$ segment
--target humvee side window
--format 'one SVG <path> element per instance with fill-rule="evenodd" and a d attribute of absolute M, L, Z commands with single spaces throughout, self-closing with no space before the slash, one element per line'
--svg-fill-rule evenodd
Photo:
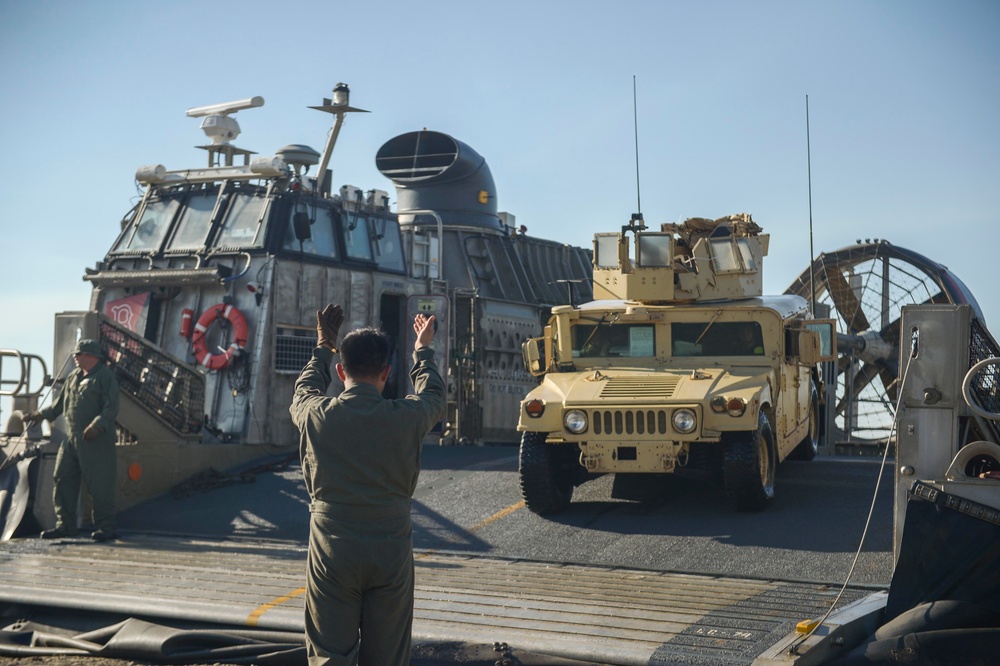
<path fill-rule="evenodd" d="M 717 322 L 709 326 L 705 323 L 672 323 L 672 356 L 762 356 L 765 352 L 760 325 L 756 322 Z"/>
<path fill-rule="evenodd" d="M 572 354 L 574 358 L 615 357 L 655 357 L 655 347 L 654 324 L 612 324 L 604 323 L 595 325 L 579 324 L 572 326 Z"/>

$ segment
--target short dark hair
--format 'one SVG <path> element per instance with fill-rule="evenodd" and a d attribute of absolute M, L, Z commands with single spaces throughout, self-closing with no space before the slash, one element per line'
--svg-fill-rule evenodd
<path fill-rule="evenodd" d="M 388 363 L 391 349 L 391 343 L 387 334 L 380 330 L 372 327 L 366 327 L 351 331 L 342 341 L 340 347 L 340 357 L 345 374 L 353 378 L 370 378 L 378 376 Z"/>

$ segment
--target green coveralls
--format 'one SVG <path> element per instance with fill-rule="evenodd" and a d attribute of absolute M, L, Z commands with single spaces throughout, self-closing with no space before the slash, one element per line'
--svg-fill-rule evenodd
<path fill-rule="evenodd" d="M 117 468 L 115 422 L 119 406 L 119 385 L 111 369 L 100 361 L 87 375 L 79 367 L 70 373 L 56 402 L 40 412 L 43 418 L 52 421 L 61 414 L 65 415 L 66 437 L 58 450 L 54 473 L 54 504 L 57 528 L 61 527 L 71 536 L 78 532 L 77 508 L 80 494 L 81 477 L 92 499 L 94 528 L 112 532 L 117 532 L 116 513 Z M 90 423 L 101 427 L 101 433 L 91 441 L 84 440 L 83 433 Z"/>
<path fill-rule="evenodd" d="M 410 656 L 414 580 L 410 501 L 417 484 L 422 439 L 445 414 L 445 388 L 429 347 L 416 352 L 410 376 L 417 394 L 386 401 L 372 384 L 358 383 L 334 398 L 325 395 L 331 380 L 330 365 L 333 353 L 318 346 L 296 382 L 290 413 L 300 432 L 300 455 L 305 483 L 312 501 L 308 556 L 305 627 L 310 666 L 329 665 L 406 666 Z"/>

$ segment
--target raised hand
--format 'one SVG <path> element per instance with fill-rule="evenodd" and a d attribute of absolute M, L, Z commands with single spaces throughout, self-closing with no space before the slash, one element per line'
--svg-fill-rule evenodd
<path fill-rule="evenodd" d="M 317 328 L 318 346 L 322 346 L 332 350 L 336 350 L 339 331 L 343 323 L 345 317 L 342 307 L 339 305 L 328 304 L 322 311 L 317 311 Z"/>
<path fill-rule="evenodd" d="M 434 315 L 417 314 L 414 319 L 413 329 L 417 336 L 414 348 L 416 350 L 429 346 L 435 334 L 435 319 Z"/>

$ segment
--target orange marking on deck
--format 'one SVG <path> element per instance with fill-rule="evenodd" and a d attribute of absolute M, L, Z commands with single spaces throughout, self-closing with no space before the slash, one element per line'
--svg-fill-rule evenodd
<path fill-rule="evenodd" d="M 305 593 L 306 589 L 302 587 L 262 605 L 255 609 L 248 617 L 246 623 L 247 626 L 257 626 L 260 618 L 269 610 Z"/>
<path fill-rule="evenodd" d="M 469 533 L 474 532 L 524 507 L 526 502 L 522 500 L 503 509 L 469 528 Z M 436 553 L 436 549 L 431 549 L 414 557 L 414 559 L 418 560 Z"/>

